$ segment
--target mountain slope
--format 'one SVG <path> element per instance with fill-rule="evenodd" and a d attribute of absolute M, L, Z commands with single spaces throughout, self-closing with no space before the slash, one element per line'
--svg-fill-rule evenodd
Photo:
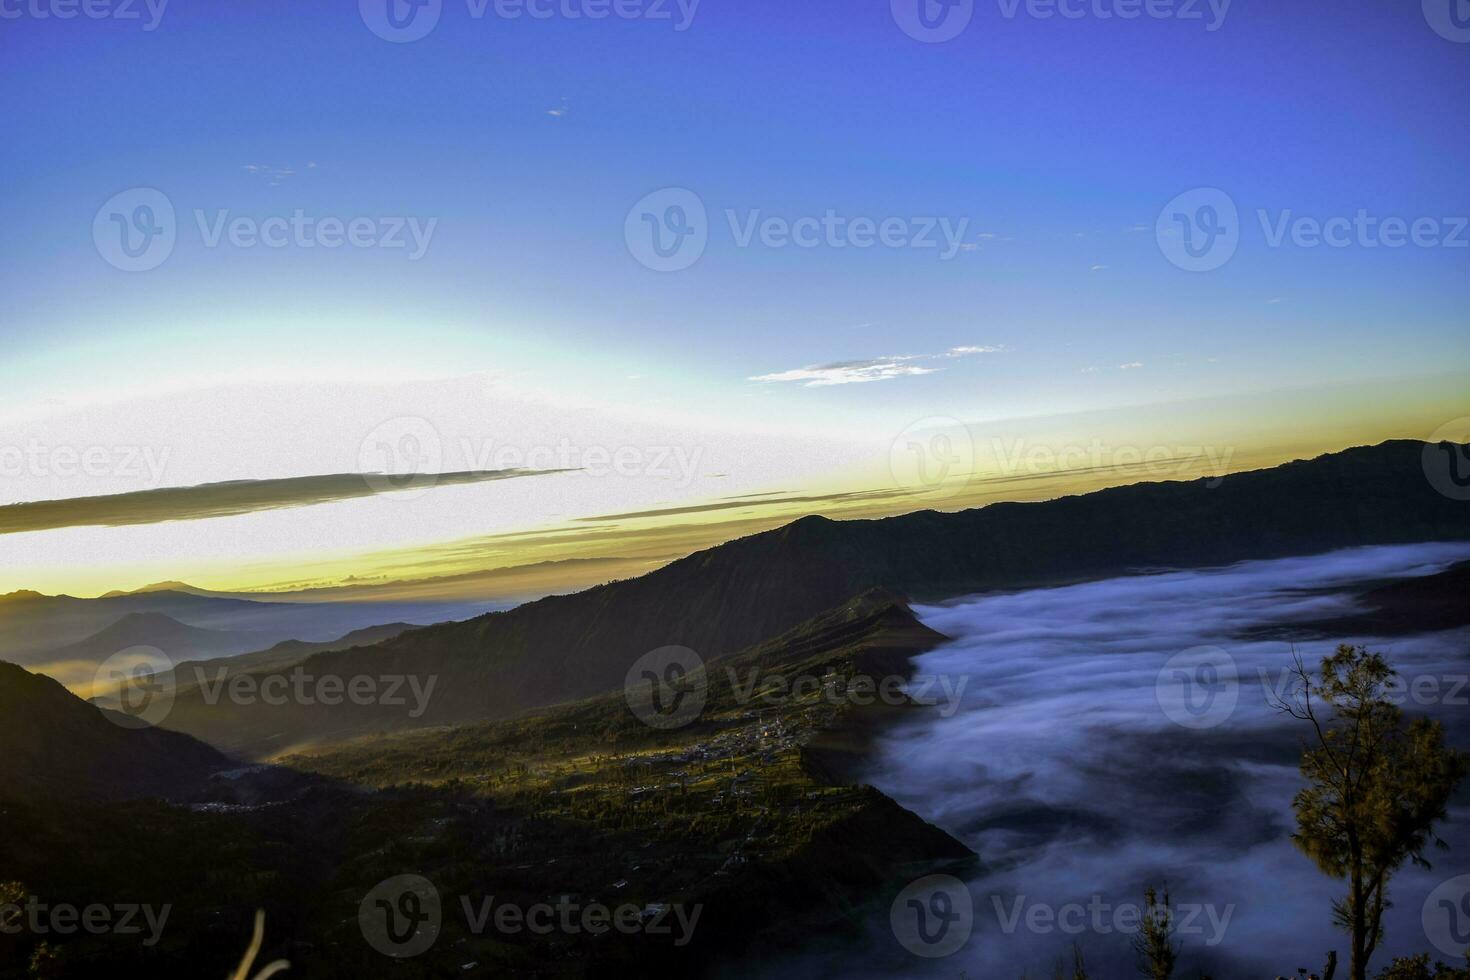
<path fill-rule="evenodd" d="M 182 704 L 168 723 L 207 739 L 248 728 L 254 735 L 272 731 L 283 748 L 298 739 L 365 726 L 396 729 L 508 717 L 539 705 L 585 697 L 618 687 L 633 660 L 658 647 L 684 644 L 710 660 L 749 647 L 875 586 L 926 599 L 1106 576 L 1149 567 L 1187 567 L 1319 552 L 1361 545 L 1470 538 L 1470 507 L 1436 493 L 1421 469 L 1422 442 L 1396 441 L 1213 480 L 1139 484 L 1037 503 L 1002 503 L 952 514 L 925 511 L 881 520 L 840 522 L 814 517 L 700 552 L 643 576 L 461 622 L 419 630 L 373 647 L 315 655 L 302 666 L 312 676 L 408 676 L 435 685 L 427 711 L 412 717 L 403 707 L 315 706 L 311 712 L 252 706 Z"/>
<path fill-rule="evenodd" d="M 185 735 L 151 728 L 126 727 L 108 718 L 100 709 L 76 697 L 51 678 L 29 672 L 12 664 L 0 662 L 0 769 L 0 791 L 28 798 L 47 797 L 114 799 L 168 795 L 188 787 L 215 771 L 232 766 L 232 761 L 209 746 Z"/>
<path fill-rule="evenodd" d="M 197 686 L 200 676 L 213 680 L 222 669 L 226 677 L 239 673 L 266 670 L 280 670 L 297 664 L 314 654 L 371 645 L 396 637 L 406 632 L 420 627 L 406 623 L 390 623 L 351 631 L 336 640 L 317 642 L 294 640 L 283 641 L 265 649 L 203 661 L 197 660 L 180 660 L 174 669 L 175 691 Z"/>

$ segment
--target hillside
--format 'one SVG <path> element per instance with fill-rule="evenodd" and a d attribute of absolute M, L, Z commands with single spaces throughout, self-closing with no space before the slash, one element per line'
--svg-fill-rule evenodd
<path fill-rule="evenodd" d="M 299 663 L 314 654 L 371 645 L 396 637 L 406 632 L 420 627 L 406 623 L 390 623 L 351 631 L 334 640 L 315 642 L 296 640 L 283 641 L 265 649 L 203 661 L 179 659 L 174 670 L 176 690 L 197 686 L 201 668 L 204 676 L 212 681 L 222 669 L 226 677 L 239 673 L 269 669 L 280 670 Z"/>
<path fill-rule="evenodd" d="M 882 520 L 841 522 L 815 517 L 699 552 L 646 575 L 462 622 L 419 630 L 373 647 L 315 655 L 302 666 L 312 676 L 408 676 L 435 685 L 427 710 L 413 718 L 403 707 L 206 704 L 182 697 L 169 724 L 219 744 L 246 742 L 279 750 L 311 738 L 364 730 L 399 729 L 509 717 L 540 705 L 581 698 L 616 688 L 637 656 L 676 643 L 713 660 L 769 638 L 872 587 L 925 599 L 1094 578 L 1150 567 L 1184 567 L 1312 553 L 1350 546 L 1470 538 L 1470 508 L 1437 493 L 1422 473 L 1420 442 L 1394 441 L 1214 480 L 1138 484 L 1037 503 L 1002 503 L 954 514 L 925 511 Z"/>
<path fill-rule="evenodd" d="M 822 744 L 844 740 L 866 715 L 930 710 L 899 696 L 880 704 L 857 692 L 911 676 L 910 657 L 945 639 L 919 622 L 898 598 L 877 589 L 686 679 L 706 694 L 702 710 L 680 727 L 658 730 L 635 718 L 621 692 L 542 710 L 515 720 L 362 739 L 281 760 L 284 765 L 387 792 L 451 792 L 468 801 L 403 844 L 395 866 L 372 859 L 353 871 L 368 881 L 412 866 L 451 893 L 513 895 L 569 894 L 645 907 L 679 903 L 704 909 L 693 944 L 683 949 L 610 937 L 561 949 L 555 940 L 533 937 L 454 937 L 448 955 L 422 965 L 428 973 L 473 960 L 507 976 L 532 964 L 561 963 L 553 975 L 624 975 L 637 962 L 637 975 L 688 976 L 747 952 L 765 955 L 821 934 L 856 932 L 861 910 L 906 876 L 972 863 L 967 847 L 877 792 L 831 776 Z M 473 861 L 464 855 L 493 841 L 498 853 Z"/>
<path fill-rule="evenodd" d="M 1440 572 L 1367 588 L 1355 596 L 1359 611 L 1337 616 L 1250 630 L 1242 634 L 1249 638 L 1273 638 L 1287 640 L 1317 639 L 1349 635 L 1396 636 L 1454 629 L 1470 625 L 1470 562 L 1459 562 Z"/>
<path fill-rule="evenodd" d="M 152 728 L 128 727 L 106 717 L 103 711 L 71 694 L 55 680 L 0 661 L 0 783 L 5 796 L 120 799 L 169 795 L 195 786 L 210 773 L 232 766 L 231 760 L 210 747 L 188 736 Z"/>

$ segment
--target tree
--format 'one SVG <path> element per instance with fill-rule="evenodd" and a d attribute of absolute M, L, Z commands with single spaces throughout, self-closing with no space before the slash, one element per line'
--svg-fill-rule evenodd
<path fill-rule="evenodd" d="M 1323 659 L 1315 680 L 1297 656 L 1294 673 L 1299 681 L 1291 700 L 1277 699 L 1276 707 L 1309 725 L 1311 730 L 1302 750 L 1301 771 L 1307 785 L 1293 799 L 1298 829 L 1291 839 L 1327 876 L 1347 880 L 1347 896 L 1334 903 L 1334 919 L 1351 937 L 1350 980 L 1367 980 L 1368 964 L 1380 942 L 1389 881 L 1406 860 L 1428 868 L 1424 853 L 1430 844 L 1446 846 L 1433 832 L 1434 823 L 1445 818 L 1447 802 L 1467 771 L 1467 756 L 1446 746 L 1443 726 L 1422 717 L 1406 724 L 1401 709 L 1390 700 L 1389 685 L 1395 673 L 1382 656 L 1359 646 L 1340 645 L 1335 653 Z"/>
<path fill-rule="evenodd" d="M 1150 980 L 1170 980 L 1175 968 L 1180 947 L 1173 943 L 1174 926 L 1169 894 L 1166 887 L 1161 904 L 1153 887 L 1145 890 L 1146 907 L 1139 934 L 1132 942 L 1139 959 L 1139 973 Z"/>
<path fill-rule="evenodd" d="M 1470 980 L 1470 969 L 1457 969 L 1438 962 L 1431 967 L 1429 957 L 1426 953 L 1416 957 L 1395 959 L 1386 969 L 1379 973 L 1377 980 Z"/>
<path fill-rule="evenodd" d="M 1073 975 L 1072 980 L 1088 980 L 1088 976 L 1080 947 L 1074 941 L 1073 948 Z"/>

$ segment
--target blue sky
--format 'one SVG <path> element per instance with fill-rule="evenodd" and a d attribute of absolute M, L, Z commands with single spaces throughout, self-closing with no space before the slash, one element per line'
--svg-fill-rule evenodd
<path fill-rule="evenodd" d="M 970 27 L 948 43 L 921 44 L 897 28 L 888 0 L 787 2 L 703 0 L 685 31 L 669 20 L 472 18 L 464 0 L 446 0 L 437 28 L 415 43 L 390 44 L 371 33 L 354 3 L 221 5 L 173 0 L 151 32 L 135 20 L 35 17 L 56 0 L 8 0 L 0 27 L 7 104 L 0 251 L 8 273 L 0 318 L 6 349 L 0 380 L 28 408 L 117 387 L 121 397 L 212 380 L 246 364 L 266 375 L 293 366 L 375 378 L 494 371 L 661 416 L 702 413 L 726 422 L 896 431 L 926 414 L 984 421 L 1380 380 L 1385 406 L 1424 390 L 1417 376 L 1460 377 L 1470 360 L 1468 248 L 1268 247 L 1255 213 L 1443 219 L 1470 214 L 1470 135 L 1463 107 L 1470 47 L 1436 35 L 1417 4 L 1233 2 L 1213 32 L 1204 19 L 1096 17 L 1121 0 L 1096 0 L 1079 19 L 1007 16 L 1000 0 L 978 0 Z M 193 212 L 261 220 L 301 210 L 310 217 L 404 217 L 437 222 L 422 259 L 383 249 L 204 248 Z M 725 216 L 818 217 L 830 209 L 845 217 L 964 220 L 966 250 L 738 247 Z M 1224 189 L 1239 208 L 1241 245 L 1231 261 L 1213 272 L 1187 273 L 1163 258 L 1153 223 L 1170 198 L 1199 186 Z M 162 190 L 178 213 L 178 243 L 165 263 L 149 272 L 119 272 L 100 258 L 91 233 L 94 215 L 113 194 L 140 187 Z M 660 274 L 638 264 L 624 241 L 624 219 L 640 197 L 669 186 L 693 190 L 709 211 L 709 247 L 690 269 Z M 872 383 L 823 386 L 749 380 L 809 366 L 897 356 L 925 369 Z M 1334 415 L 1332 400 L 1315 399 L 1306 427 Z M 1004 349 L 956 359 L 936 356 L 971 345 Z"/>

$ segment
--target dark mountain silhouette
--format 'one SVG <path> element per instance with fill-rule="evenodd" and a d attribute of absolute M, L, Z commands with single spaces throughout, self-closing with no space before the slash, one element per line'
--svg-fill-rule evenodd
<path fill-rule="evenodd" d="M 161 592 L 173 592 L 201 596 L 224 595 L 205 589 L 201 589 L 179 581 L 168 581 L 150 584 L 133 590 L 112 590 L 99 598 L 111 598 L 130 595 L 140 595 Z"/>
<path fill-rule="evenodd" d="M 1470 538 L 1470 507 L 1437 493 L 1422 472 L 1420 442 L 1393 441 L 1218 479 L 1138 484 L 1037 503 L 1003 503 L 956 513 L 925 511 L 881 520 L 836 521 L 815 517 L 699 552 L 641 577 L 542 600 L 464 622 L 418 630 L 376 646 L 312 655 L 300 668 L 306 675 L 348 678 L 413 675 L 420 683 L 435 682 L 429 709 L 415 718 L 402 706 L 325 706 L 207 705 L 182 697 L 168 723 L 205 738 L 273 735 L 281 748 L 322 733 L 364 728 L 398 729 L 508 717 L 537 706 L 580 698 L 617 688 L 636 657 L 661 646 L 684 645 L 713 660 L 773 637 L 869 588 L 883 588 L 922 599 L 1081 580 L 1161 567 L 1190 567 L 1313 553 L 1353 546 Z"/>
<path fill-rule="evenodd" d="M 1356 597 L 1361 610 L 1346 615 L 1272 626 L 1246 631 L 1243 636 L 1254 639 L 1307 640 L 1358 635 L 1397 636 L 1460 628 L 1470 624 L 1470 561 L 1457 563 L 1440 572 L 1367 588 Z"/>
<path fill-rule="evenodd" d="M 186 735 L 140 726 L 121 716 L 112 721 L 103 710 L 76 697 L 55 680 L 0 661 L 0 786 L 8 796 L 113 799 L 167 796 L 188 789 L 213 772 L 232 766 L 232 761 L 214 749 Z"/>

